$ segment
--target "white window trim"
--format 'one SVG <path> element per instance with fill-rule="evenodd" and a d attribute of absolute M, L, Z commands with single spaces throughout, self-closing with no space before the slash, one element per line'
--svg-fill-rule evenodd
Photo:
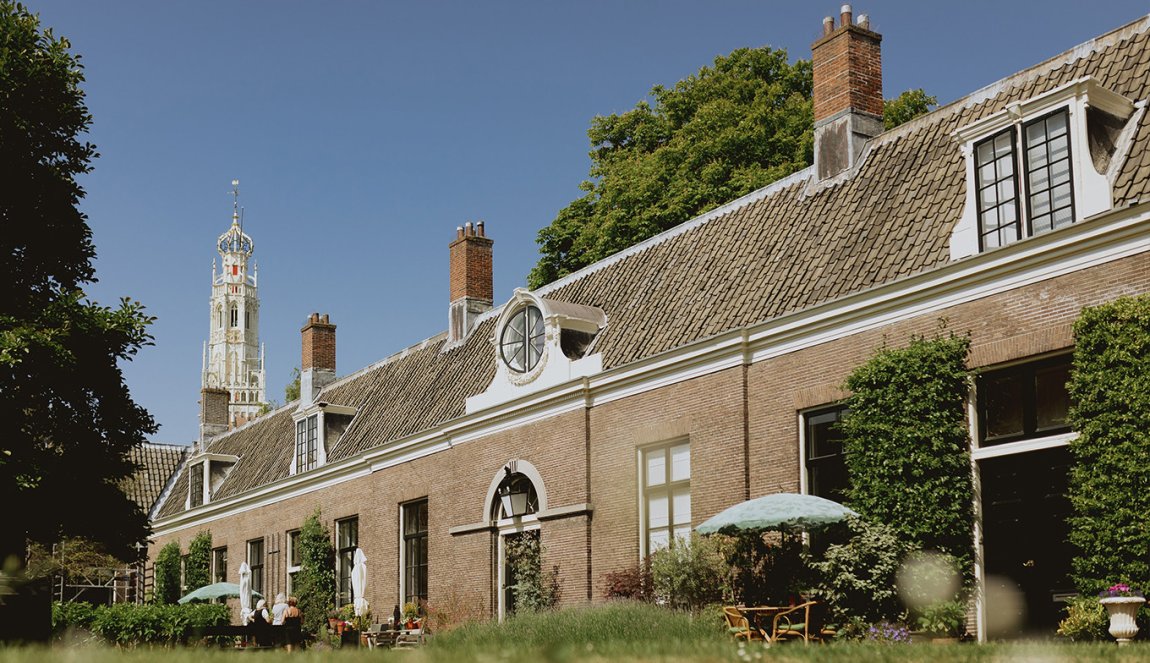
<path fill-rule="evenodd" d="M 287 590 L 287 595 L 291 596 L 294 591 L 292 576 L 293 573 L 297 573 L 301 570 L 300 560 L 294 560 L 298 563 L 292 566 L 292 552 L 291 535 L 294 533 L 299 535 L 301 530 L 289 530 L 286 534 L 287 551 L 285 569 L 285 586 Z"/>
<path fill-rule="evenodd" d="M 206 452 L 189 459 L 187 465 L 189 473 L 196 471 L 195 467 L 199 464 L 199 470 L 202 474 L 202 504 L 194 508 L 206 507 L 211 501 L 211 463 L 214 462 L 234 466 L 240 458 L 234 455 Z M 191 483 L 189 475 L 189 489 L 185 504 L 185 509 L 191 509 Z"/>
<path fill-rule="evenodd" d="M 1068 133 L 1070 141 L 1072 187 L 1074 198 L 1074 223 L 1111 209 L 1111 186 L 1129 147 L 1130 135 L 1138 123 L 1129 121 L 1135 109 L 1144 107 L 1104 87 L 1094 77 L 1085 77 L 1028 100 L 1009 103 L 1005 109 L 955 131 L 953 135 L 960 143 L 965 163 L 966 191 L 963 214 L 951 233 L 950 244 L 951 259 L 955 260 L 979 253 L 979 236 L 974 145 L 1010 127 L 1016 127 L 1063 108 L 1068 110 Z M 1107 173 L 1098 173 L 1090 157 L 1086 120 L 1086 109 L 1092 107 L 1128 121 L 1121 135 L 1116 152 Z M 1019 199 L 1019 220 L 1025 225 L 1025 202 Z M 1016 177 L 1024 176 L 1020 170 L 1016 170 Z"/>
<path fill-rule="evenodd" d="M 688 484 L 693 486 L 694 470 L 693 455 L 694 451 L 689 436 L 684 436 L 636 448 L 637 478 L 637 494 L 639 521 L 638 533 L 639 539 L 639 561 L 641 562 L 651 553 L 648 549 L 648 526 L 646 502 L 646 467 L 644 461 L 644 456 L 648 451 L 656 449 L 667 449 L 684 444 L 688 445 L 691 457 L 690 473 L 688 479 Z M 674 523 L 669 523 L 669 536 L 673 539 Z M 670 482 L 670 467 L 667 466 L 667 482 Z M 668 492 L 668 500 L 673 499 L 672 493 Z M 692 523 L 694 518 L 694 512 L 692 508 Z"/>
<path fill-rule="evenodd" d="M 297 410 L 293 414 L 293 422 L 291 438 L 291 460 L 289 472 L 291 476 L 301 472 L 297 465 L 296 440 L 296 428 L 300 421 L 304 421 L 313 415 L 317 416 L 316 465 L 312 470 L 325 466 L 327 462 L 327 445 L 325 429 L 325 414 L 355 416 L 358 410 L 353 407 L 333 404 L 321 401 Z"/>
<path fill-rule="evenodd" d="M 398 550 L 399 552 L 398 594 L 400 605 L 404 603 L 407 595 L 406 578 L 406 561 L 405 530 L 405 520 L 404 513 L 407 506 L 423 502 L 427 502 L 430 508 L 430 500 L 426 497 L 406 501 L 399 504 Z M 427 538 L 427 543 L 430 544 L 430 527 Z M 430 510 L 427 515 L 430 522 Z"/>

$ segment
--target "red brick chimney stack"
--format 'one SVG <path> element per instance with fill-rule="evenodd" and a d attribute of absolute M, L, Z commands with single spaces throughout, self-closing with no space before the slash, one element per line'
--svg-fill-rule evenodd
<path fill-rule="evenodd" d="M 206 450 L 207 441 L 227 431 L 229 426 L 229 407 L 230 393 L 225 389 L 205 387 L 201 390 L 200 451 Z"/>
<path fill-rule="evenodd" d="M 850 5 L 843 5 L 840 12 L 840 24 L 836 29 L 833 16 L 823 19 L 823 36 L 812 45 L 812 61 L 814 84 L 815 163 L 818 180 L 826 179 L 855 165 L 867 139 L 881 133 L 883 108 L 881 59 L 881 35 L 870 30 L 869 16 L 863 15 L 854 23 Z"/>
<path fill-rule="evenodd" d="M 449 245 L 450 279 L 449 342 L 463 340 L 472 327 L 476 317 L 493 307 L 493 241 L 485 235 L 484 222 L 480 221 L 474 225 L 470 222 L 457 228 L 455 240 Z"/>
<path fill-rule="evenodd" d="M 309 405 L 323 387 L 335 380 L 336 360 L 336 326 L 330 323 L 329 316 L 313 313 L 301 330 L 301 388 L 300 393 L 301 407 Z"/>

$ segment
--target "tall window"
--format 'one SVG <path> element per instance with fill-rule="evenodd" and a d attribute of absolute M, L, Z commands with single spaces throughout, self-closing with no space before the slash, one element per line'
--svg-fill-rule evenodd
<path fill-rule="evenodd" d="M 839 424 L 847 410 L 844 405 L 811 412 L 803 414 L 807 481 L 807 493 L 842 503 L 846 498 L 846 494 L 849 484 L 843 447 L 843 437 Z"/>
<path fill-rule="evenodd" d="M 1070 400 L 1066 385 L 1070 376 L 1070 354 L 984 372 L 977 378 L 977 391 L 979 418 L 979 439 L 981 447 L 1054 435 L 1069 432 L 1068 414 Z"/>
<path fill-rule="evenodd" d="M 428 559 L 428 501 L 424 499 L 402 505 L 401 510 L 403 541 L 403 588 L 404 602 L 416 602 L 427 599 Z"/>
<path fill-rule="evenodd" d="M 299 573 L 301 564 L 300 545 L 300 530 L 295 530 L 287 533 L 288 542 L 287 573 L 287 592 L 289 595 L 293 594 L 297 575 Z"/>
<path fill-rule="evenodd" d="M 690 443 L 683 442 L 642 450 L 643 482 L 643 493 L 645 517 L 643 525 L 645 550 L 648 554 L 670 545 L 673 539 L 689 537 L 691 525 L 690 486 Z"/>
<path fill-rule="evenodd" d="M 204 482 L 204 475 L 203 466 L 200 462 L 189 467 L 189 487 L 190 507 L 196 507 L 203 504 Z"/>
<path fill-rule="evenodd" d="M 251 573 L 251 590 L 264 594 L 264 539 L 261 538 L 247 542 L 247 559 Z"/>
<path fill-rule="evenodd" d="M 230 308 L 230 326 L 234 328 L 238 326 L 238 307 L 233 304 Z"/>
<path fill-rule="evenodd" d="M 337 605 L 342 606 L 352 602 L 351 583 L 351 573 L 354 563 L 354 554 L 358 544 L 358 517 L 347 518 L 336 522 L 337 538 L 338 593 Z"/>
<path fill-rule="evenodd" d="M 296 471 L 301 472 L 315 468 L 318 464 L 317 446 L 318 442 L 318 414 L 314 414 L 296 422 Z"/>
<path fill-rule="evenodd" d="M 212 550 L 212 572 L 213 582 L 226 582 L 228 570 L 227 567 L 227 547 L 220 547 Z"/>
<path fill-rule="evenodd" d="M 1017 126 L 1012 126 L 974 145 L 980 246 L 985 249 L 1006 245 L 1030 235 L 1038 234 L 1073 223 L 1074 209 L 1068 114 L 1066 108 Z"/>

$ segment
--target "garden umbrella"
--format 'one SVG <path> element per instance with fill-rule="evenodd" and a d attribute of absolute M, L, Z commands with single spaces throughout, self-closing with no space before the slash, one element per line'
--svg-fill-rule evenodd
<path fill-rule="evenodd" d="M 178 603 L 183 604 L 192 601 L 208 601 L 220 598 L 235 597 L 240 597 L 240 585 L 236 583 L 226 582 L 219 582 L 201 587 L 179 599 Z M 258 592 L 252 591 L 252 596 L 262 598 L 263 596 Z"/>
<path fill-rule="evenodd" d="M 355 614 L 357 616 L 364 616 L 368 608 L 367 602 L 364 596 L 367 580 L 366 557 L 361 549 L 357 548 L 354 555 L 354 561 L 351 573 L 351 581 Z"/>
<path fill-rule="evenodd" d="M 700 534 L 749 532 L 774 530 L 783 531 L 815 528 L 839 522 L 850 516 L 858 516 L 856 512 L 836 502 L 815 496 L 790 493 L 777 493 L 742 502 L 726 509 L 695 528 Z"/>
<path fill-rule="evenodd" d="M 246 561 L 242 561 L 239 568 L 240 588 L 240 606 L 241 624 L 246 624 L 251 613 L 252 598 L 251 577 L 251 570 L 249 565 Z"/>

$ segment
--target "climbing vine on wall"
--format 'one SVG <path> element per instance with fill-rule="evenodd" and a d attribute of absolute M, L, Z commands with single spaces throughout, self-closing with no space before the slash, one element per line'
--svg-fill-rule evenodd
<path fill-rule="evenodd" d="M 205 530 L 196 534 L 189 545 L 185 571 L 185 580 L 188 591 L 192 591 L 211 583 L 210 575 L 212 536 L 210 531 Z"/>
<path fill-rule="evenodd" d="M 971 378 L 966 366 L 970 338 L 950 334 L 932 338 L 914 337 L 906 348 L 881 348 L 869 361 L 856 369 L 847 379 L 849 411 L 842 422 L 846 463 L 850 479 L 849 504 L 867 518 L 890 526 L 904 542 L 954 555 L 968 581 L 973 574 L 973 497 L 966 402 Z"/>
<path fill-rule="evenodd" d="M 1084 309 L 1074 326 L 1075 347 L 1069 392 L 1071 397 L 1070 423 L 1079 436 L 1069 444 L 1072 456 L 1069 496 L 1072 506 L 1070 541 L 1079 549 L 1072 566 L 1075 583 L 1081 591 L 1093 593 L 1120 581 L 1142 588 L 1150 586 L 1150 454 L 1150 297 L 1143 296 L 1135 298 L 1122 298 L 1100 306 Z"/>
<path fill-rule="evenodd" d="M 181 595 L 180 578 L 181 549 L 178 541 L 172 541 L 162 547 L 158 553 L 155 561 L 153 602 L 159 604 L 175 604 Z"/>
<path fill-rule="evenodd" d="M 300 533 L 300 567 L 293 591 L 298 597 L 299 607 L 303 615 L 303 627 L 305 631 L 318 634 L 326 622 L 328 613 L 335 608 L 336 581 L 334 561 L 335 557 L 330 530 L 322 523 L 320 510 L 318 509 L 304 521 Z"/>

